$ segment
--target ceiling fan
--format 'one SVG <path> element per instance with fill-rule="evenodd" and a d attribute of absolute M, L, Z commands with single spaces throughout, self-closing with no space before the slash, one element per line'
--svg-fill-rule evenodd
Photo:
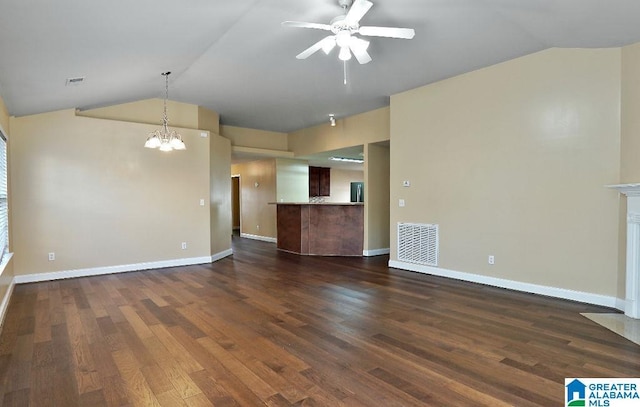
<path fill-rule="evenodd" d="M 402 28 L 367 26 L 360 26 L 359 22 L 374 4 L 367 0 L 338 0 L 339 5 L 344 9 L 344 14 L 336 17 L 328 24 L 322 24 L 292 21 L 286 21 L 282 23 L 283 26 L 301 28 L 309 28 L 330 31 L 334 33 L 319 41 L 296 56 L 297 59 L 305 59 L 321 49 L 328 55 L 337 45 L 340 49 L 339 60 L 346 61 L 352 58 L 352 53 L 360 64 L 366 64 L 372 60 L 367 51 L 370 42 L 354 35 L 383 37 L 405 39 L 413 39 L 415 31 L 409 28 Z"/>

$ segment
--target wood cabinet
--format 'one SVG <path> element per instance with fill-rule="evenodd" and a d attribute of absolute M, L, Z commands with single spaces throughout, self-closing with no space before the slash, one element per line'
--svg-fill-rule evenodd
<path fill-rule="evenodd" d="M 330 168 L 320 167 L 315 167 L 309 166 L 309 196 L 330 196 Z"/>

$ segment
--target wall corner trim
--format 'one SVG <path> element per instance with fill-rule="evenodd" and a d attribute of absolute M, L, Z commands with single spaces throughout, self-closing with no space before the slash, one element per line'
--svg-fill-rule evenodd
<path fill-rule="evenodd" d="M 454 279 L 524 292 L 557 298 L 585 303 L 618 309 L 624 311 L 625 300 L 614 297 L 572 290 L 546 286 L 480 275 L 409 263 L 391 260 L 388 262 L 389 267 Z"/>
<path fill-rule="evenodd" d="M 229 256 L 233 255 L 233 250 L 231 249 L 229 249 L 212 255 L 210 259 L 212 263 L 222 259 Z"/>
<path fill-rule="evenodd" d="M 42 273 L 22 275 L 18 275 L 14 277 L 14 282 L 18 284 L 47 281 L 70 278 L 91 276 L 120 273 L 153 269 L 211 263 L 213 256 L 200 257 L 187 258 L 141 263 L 122 265 L 101 267 Z"/>
<path fill-rule="evenodd" d="M 363 251 L 363 256 L 368 257 L 374 256 L 385 255 L 390 254 L 390 248 L 384 248 L 380 249 L 364 250 Z"/>

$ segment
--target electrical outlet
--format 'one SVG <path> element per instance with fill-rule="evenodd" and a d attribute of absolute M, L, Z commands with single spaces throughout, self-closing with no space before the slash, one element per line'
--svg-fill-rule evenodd
<path fill-rule="evenodd" d="M 399 199 L 399 207 L 405 207 L 405 200 L 403 199 Z"/>
<path fill-rule="evenodd" d="M 205 201 L 204 199 L 200 199 L 200 206 L 205 206 Z"/>
<path fill-rule="evenodd" d="M 259 230 L 260 229 L 260 225 L 256 225 L 256 229 Z"/>
<path fill-rule="evenodd" d="M 495 257 L 493 255 L 489 255 L 488 258 L 488 264 L 493 265 L 495 264 Z"/>
<path fill-rule="evenodd" d="M 55 254 L 54 252 L 50 252 L 49 254 L 48 252 L 48 260 L 50 261 L 54 261 L 55 259 Z"/>
<path fill-rule="evenodd" d="M 187 244 L 186 242 L 182 242 L 181 245 L 182 250 L 186 250 L 187 248 Z"/>

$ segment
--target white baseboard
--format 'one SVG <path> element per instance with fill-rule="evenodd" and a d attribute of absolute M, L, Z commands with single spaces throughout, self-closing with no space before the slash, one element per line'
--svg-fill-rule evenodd
<path fill-rule="evenodd" d="M 10 283 L 5 294 L 0 303 L 0 333 L 4 325 L 5 318 L 8 308 L 10 301 L 15 285 L 15 278 L 13 278 Z"/>
<path fill-rule="evenodd" d="M 363 256 L 367 257 L 383 255 L 386 255 L 390 253 L 390 248 L 383 248 L 383 249 L 363 250 Z"/>
<path fill-rule="evenodd" d="M 618 309 L 624 311 L 624 300 L 613 297 L 590 293 L 560 288 L 545 286 L 474 274 L 409 263 L 391 260 L 388 263 L 389 267 L 455 279 L 508 289 L 575 301 Z"/>
<path fill-rule="evenodd" d="M 151 262 L 103 267 L 79 269 L 53 272 L 22 275 L 15 276 L 14 281 L 17 284 L 47 281 L 62 279 L 120 273 L 144 270 L 200 264 L 206 264 L 226 256 L 227 251 L 212 256 L 188 258 Z"/>
<path fill-rule="evenodd" d="M 277 238 L 263 236 L 241 233 L 240 235 L 241 237 L 250 239 L 263 241 L 273 243 L 277 243 Z"/>

